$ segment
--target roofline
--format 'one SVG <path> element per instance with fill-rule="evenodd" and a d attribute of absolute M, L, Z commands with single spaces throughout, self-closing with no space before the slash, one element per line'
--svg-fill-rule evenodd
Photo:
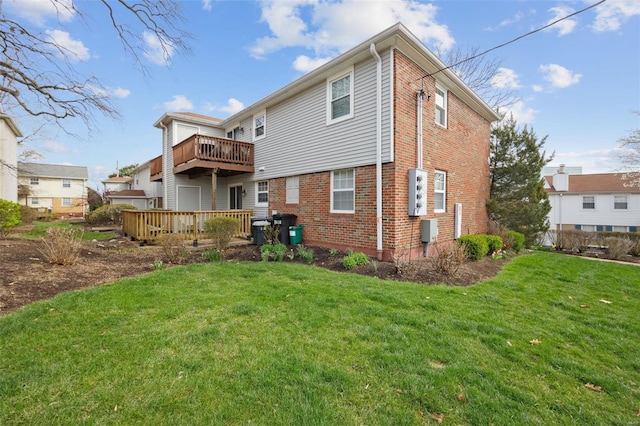
<path fill-rule="evenodd" d="M 14 118 L 5 114 L 0 112 L 0 119 L 1 119 L 5 120 L 8 124 L 10 128 L 16 136 L 17 137 L 23 137 L 23 135 L 18 127 L 16 122 Z"/>
<path fill-rule="evenodd" d="M 157 128 L 162 128 L 161 123 L 165 123 L 165 124 L 173 119 L 178 119 L 181 121 L 187 121 L 193 123 L 201 124 L 213 127 L 219 127 L 224 128 L 220 125 L 224 120 L 213 117 L 210 117 L 215 120 L 220 120 L 216 123 L 209 120 L 191 115 L 183 114 L 179 112 L 166 112 L 152 125 Z"/>
<path fill-rule="evenodd" d="M 249 117 L 255 112 L 263 110 L 288 98 L 326 79 L 336 73 L 336 68 L 356 63 L 371 56 L 370 49 L 371 44 L 375 45 L 378 50 L 396 47 L 400 49 L 421 66 L 428 73 L 433 73 L 441 69 L 438 80 L 442 81 L 451 90 L 473 109 L 490 122 L 500 120 L 501 116 L 493 110 L 452 71 L 439 59 L 416 37 L 400 22 L 387 29 L 301 77 L 246 108 L 222 121 L 218 126 L 223 127 L 231 122 L 240 122 Z"/>

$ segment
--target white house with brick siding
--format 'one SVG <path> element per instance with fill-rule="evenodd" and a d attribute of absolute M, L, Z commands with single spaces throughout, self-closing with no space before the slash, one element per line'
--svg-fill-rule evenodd
<path fill-rule="evenodd" d="M 621 173 L 583 174 L 569 174 L 565 172 L 565 168 L 561 165 L 557 172 L 552 176 L 545 176 L 545 186 L 552 207 L 548 216 L 551 230 L 559 230 L 610 231 L 617 232 L 638 232 L 640 225 L 640 188 L 628 186 Z"/>
<path fill-rule="evenodd" d="M 18 138 L 23 136 L 14 119 L 6 114 L 0 113 L 0 199 L 4 199 L 16 203 L 18 200 L 18 187 L 17 158 Z"/>
<path fill-rule="evenodd" d="M 225 120 L 187 112 L 166 112 L 153 125 L 162 131 L 162 155 L 151 161 L 150 180 L 163 183 L 163 205 L 170 210 L 251 209 L 255 217 L 270 216 L 275 213 L 296 215 L 296 224 L 303 224 L 303 243 L 360 251 L 384 259 L 421 255 L 433 249 L 433 245 L 451 243 L 459 235 L 487 232 L 488 219 L 485 205 L 489 197 L 489 153 L 490 125 L 500 117 L 401 24 L 397 24 Z"/>

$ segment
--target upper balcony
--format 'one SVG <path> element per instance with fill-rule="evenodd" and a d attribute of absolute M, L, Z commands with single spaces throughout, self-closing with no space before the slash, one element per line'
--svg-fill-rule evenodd
<path fill-rule="evenodd" d="M 163 176 L 162 161 L 162 156 L 157 156 L 159 157 L 156 157 L 150 161 L 150 180 L 153 181 L 162 181 Z"/>
<path fill-rule="evenodd" d="M 229 176 L 244 173 L 254 173 L 254 145 L 250 143 L 210 136 L 195 134 L 173 147 L 173 174 L 186 174 L 194 176 L 210 175 L 215 172 L 219 176 Z"/>

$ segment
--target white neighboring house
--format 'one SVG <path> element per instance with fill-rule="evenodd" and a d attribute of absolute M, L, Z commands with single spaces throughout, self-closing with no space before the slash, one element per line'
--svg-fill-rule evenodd
<path fill-rule="evenodd" d="M 32 208 L 43 209 L 60 217 L 84 217 L 88 209 L 87 196 L 88 167 L 63 165 L 18 162 L 18 179 L 21 190 L 19 196 L 19 202 Z"/>
<path fill-rule="evenodd" d="M 16 203 L 18 200 L 17 148 L 19 143 L 18 138 L 23 136 L 16 123 L 13 118 L 0 112 L 0 198 Z"/>
<path fill-rule="evenodd" d="M 608 231 L 617 232 L 638 232 L 640 225 L 640 188 L 626 186 L 621 173 L 585 174 L 566 174 L 562 164 L 554 176 L 545 176 L 545 187 L 552 207 L 548 216 L 551 230 L 560 230 Z"/>
<path fill-rule="evenodd" d="M 104 198 L 111 204 L 128 204 L 133 205 L 142 210 L 147 209 L 162 208 L 162 182 L 151 181 L 151 161 L 147 161 L 133 170 L 133 177 L 114 177 L 101 181 L 104 185 Z"/>

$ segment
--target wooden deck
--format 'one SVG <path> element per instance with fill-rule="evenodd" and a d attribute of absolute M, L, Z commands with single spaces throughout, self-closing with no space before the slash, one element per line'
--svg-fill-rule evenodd
<path fill-rule="evenodd" d="M 212 217 L 223 216 L 239 219 L 240 225 L 238 231 L 233 237 L 245 238 L 251 234 L 251 220 L 252 210 L 226 210 L 204 211 L 171 211 L 149 210 L 122 210 L 122 228 L 124 235 L 141 242 L 152 242 L 160 238 L 165 234 L 175 234 L 180 236 L 184 239 L 191 240 L 196 244 L 198 240 L 207 238 L 204 232 L 204 222 Z"/>

